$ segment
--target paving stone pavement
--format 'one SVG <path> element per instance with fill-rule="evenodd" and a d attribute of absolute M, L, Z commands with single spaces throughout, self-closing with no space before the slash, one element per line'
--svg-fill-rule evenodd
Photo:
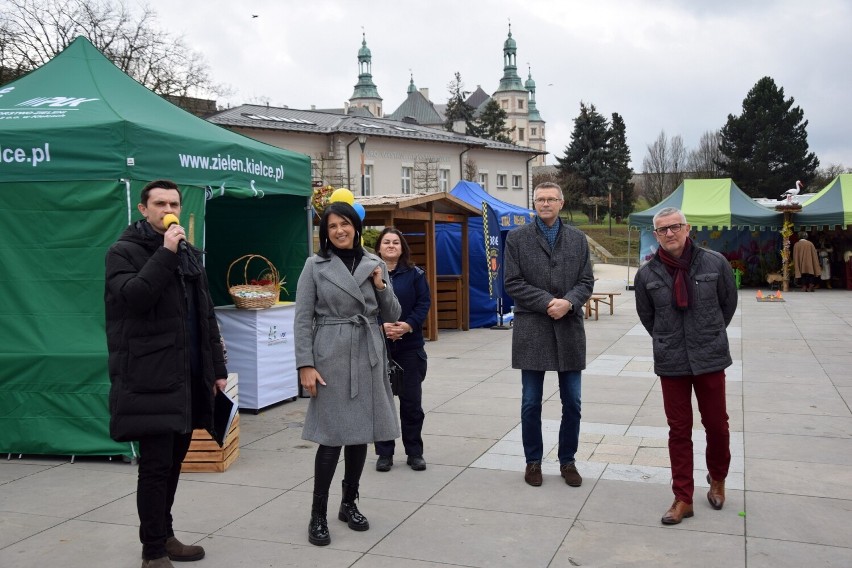
<path fill-rule="evenodd" d="M 625 289 L 627 268 L 597 265 L 597 291 L 618 291 L 614 316 L 602 311 L 598 321 L 587 320 L 588 366 L 583 375 L 583 419 L 577 465 L 585 480 L 580 488 L 569 488 L 559 476 L 555 448 L 560 406 L 555 376 L 546 378 L 543 428 L 548 449 L 541 488 L 525 485 L 519 423 L 520 377 L 510 364 L 511 330 L 442 331 L 438 341 L 427 344 L 429 370 L 424 385 L 426 472 L 412 472 L 399 450 L 391 472 L 376 473 L 371 451 L 362 481 L 359 506 L 370 519 L 370 531 L 353 532 L 333 514 L 339 494 L 340 467 L 331 490 L 331 546 L 319 548 L 306 542 L 315 446 L 300 439 L 306 398 L 241 417 L 241 455 L 226 473 L 183 474 L 174 509 L 177 535 L 183 542 L 203 544 L 208 554 L 197 567 L 567 567 L 571 566 L 852 567 L 852 292 L 822 289 L 813 294 L 789 292 L 784 303 L 756 303 L 754 290 L 740 290 L 740 305 L 729 330 L 735 363 L 728 371 L 727 394 L 733 458 L 725 508 L 715 512 L 704 499 L 703 434 L 697 409 L 694 430 L 696 477 L 695 517 L 670 528 L 658 522 L 672 500 L 660 386 L 652 368 L 650 341 L 635 314 L 633 292 Z M 141 565 L 135 502 L 135 467 L 118 460 L 29 455 L 0 460 L 0 567 L 130 568 Z"/>

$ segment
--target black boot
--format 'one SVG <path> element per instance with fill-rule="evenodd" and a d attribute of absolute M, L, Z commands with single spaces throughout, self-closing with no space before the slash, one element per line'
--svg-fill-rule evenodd
<path fill-rule="evenodd" d="M 343 480 L 342 485 L 343 496 L 338 516 L 338 519 L 347 523 L 350 529 L 357 531 L 365 531 L 369 529 L 369 523 L 366 517 L 360 513 L 355 502 L 359 497 L 358 492 L 359 484 L 350 484 Z"/>
<path fill-rule="evenodd" d="M 327 512 L 328 494 L 320 494 L 314 493 L 311 515 L 308 534 L 310 543 L 317 546 L 324 546 L 330 544 L 331 540 L 327 522 Z"/>

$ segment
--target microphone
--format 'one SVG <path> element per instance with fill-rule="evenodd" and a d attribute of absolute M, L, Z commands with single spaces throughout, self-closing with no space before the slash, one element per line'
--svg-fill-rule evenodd
<path fill-rule="evenodd" d="M 171 225 L 175 224 L 179 225 L 180 223 L 179 218 L 175 215 L 170 213 L 163 216 L 163 223 L 166 229 L 170 228 Z M 186 251 L 188 246 L 185 239 L 179 241 L 179 250 L 183 250 Z"/>

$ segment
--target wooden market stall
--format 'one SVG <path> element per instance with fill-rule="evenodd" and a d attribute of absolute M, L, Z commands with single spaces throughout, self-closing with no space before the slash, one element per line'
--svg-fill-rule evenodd
<path fill-rule="evenodd" d="M 446 192 L 408 195 L 386 195 L 366 197 L 356 197 L 356 202 L 362 205 L 366 212 L 364 225 L 377 227 L 394 226 L 404 234 L 411 249 L 412 261 L 425 270 L 432 298 L 432 303 L 424 331 L 424 337 L 429 340 L 438 340 L 438 329 L 455 329 L 470 330 L 469 291 L 468 218 L 482 215 L 480 210 Z M 436 267 L 435 227 L 436 223 L 456 223 L 462 226 L 462 269 L 459 275 L 438 275 Z"/>

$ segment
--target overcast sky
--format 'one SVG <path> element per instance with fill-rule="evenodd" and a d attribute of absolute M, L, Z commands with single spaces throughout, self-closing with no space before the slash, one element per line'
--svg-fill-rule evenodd
<path fill-rule="evenodd" d="M 562 0 L 433 0 L 414 2 L 403 0 L 239 0 L 150 0 L 163 28 L 176 35 L 183 35 L 189 46 L 204 54 L 215 82 L 229 85 L 234 92 L 219 104 L 263 103 L 294 108 L 339 108 L 352 94 L 358 75 L 357 57 L 363 27 L 372 56 L 372 73 L 386 112 L 393 112 L 405 99 L 411 70 L 417 88 L 429 88 L 431 101 L 445 104 L 453 75 L 458 70 L 467 90 L 480 85 L 490 94 L 497 88 L 503 71 L 503 46 L 511 19 L 520 76 L 526 81 L 528 63 L 537 86 L 536 103 L 547 125 L 548 164 L 567 147 L 581 100 L 609 118 L 614 111 L 624 117 L 634 170 L 639 172 L 648 147 L 663 129 L 669 137 L 681 135 L 688 150 L 696 147 L 703 132 L 722 128 L 729 114 L 741 115 L 743 99 L 759 79 L 769 75 L 804 110 L 810 147 L 824 166 L 838 163 L 852 168 L 852 38 L 852 3 L 847 0 L 779 1 L 729 0 L 662 1 L 620 0 L 589 2 Z"/>

